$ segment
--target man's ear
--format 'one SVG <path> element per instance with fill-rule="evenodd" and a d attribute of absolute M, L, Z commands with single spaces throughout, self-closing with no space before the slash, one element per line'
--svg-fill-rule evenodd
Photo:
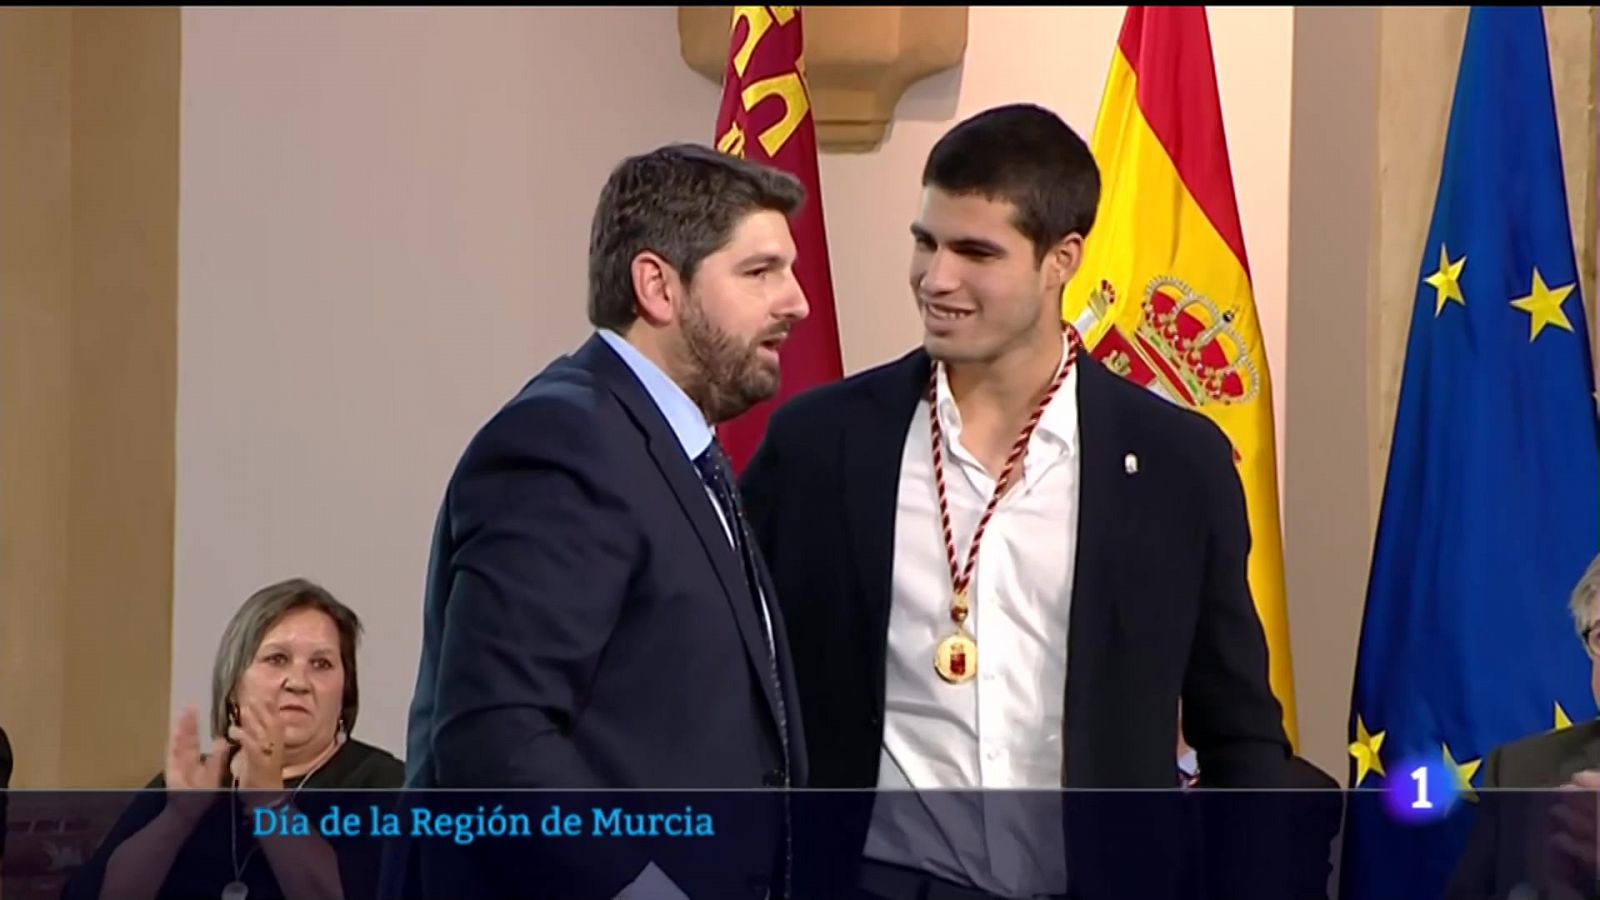
<path fill-rule="evenodd" d="M 656 327 L 668 325 L 675 319 L 677 300 L 681 295 L 682 287 L 678 274 L 673 266 L 653 251 L 645 250 L 636 255 L 630 265 L 631 279 L 639 318 Z"/>
<path fill-rule="evenodd" d="M 1045 255 L 1042 263 L 1047 270 L 1048 282 L 1055 289 L 1063 289 L 1077 271 L 1083 259 L 1084 239 L 1076 233 L 1071 233 L 1056 243 Z"/>

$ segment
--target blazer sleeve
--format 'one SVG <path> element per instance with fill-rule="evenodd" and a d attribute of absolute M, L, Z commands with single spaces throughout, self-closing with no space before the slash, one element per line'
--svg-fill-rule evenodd
<path fill-rule="evenodd" d="M 1251 540 L 1242 486 L 1232 460 L 1231 445 L 1217 428 L 1207 423 L 1207 440 L 1198 442 L 1201 469 L 1198 474 L 1209 513 L 1204 580 L 1194 642 L 1183 686 L 1183 721 L 1186 741 L 1196 749 L 1206 785 L 1217 787 L 1279 787 L 1288 783 L 1290 750 L 1282 722 L 1282 710 L 1269 685 L 1267 644 L 1248 584 L 1248 562 Z"/>
<path fill-rule="evenodd" d="M 1447 884 L 1444 896 L 1448 900 L 1462 900 L 1492 896 L 1497 879 L 1496 862 L 1501 832 L 1500 813 L 1504 802 L 1518 802 L 1514 795 L 1493 796 L 1481 794 L 1474 821 L 1462 854 Z M 1481 776 L 1481 788 L 1494 789 L 1500 786 L 1503 754 L 1500 747 L 1492 750 L 1485 761 Z"/>
<path fill-rule="evenodd" d="M 608 641 L 621 616 L 632 572 L 643 551 L 642 537 L 615 482 L 614 467 L 591 400 L 551 396 L 516 403 L 486 425 L 465 454 L 446 498 L 453 531 L 447 541 L 448 590 L 435 688 L 436 707 L 430 740 L 441 787 L 582 788 L 598 783 L 589 765 L 567 737 Z"/>

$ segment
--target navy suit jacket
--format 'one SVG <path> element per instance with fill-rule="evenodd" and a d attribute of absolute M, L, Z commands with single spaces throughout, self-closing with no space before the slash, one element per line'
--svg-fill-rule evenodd
<path fill-rule="evenodd" d="M 658 406 L 627 364 L 597 335 L 530 381 L 469 443 L 450 481 L 437 521 L 425 599 L 423 649 L 408 729 L 408 788 L 678 789 L 778 787 L 805 783 L 805 742 L 784 630 L 770 581 L 766 586 L 790 732 L 786 766 L 764 626 L 741 565 L 701 479 Z"/>

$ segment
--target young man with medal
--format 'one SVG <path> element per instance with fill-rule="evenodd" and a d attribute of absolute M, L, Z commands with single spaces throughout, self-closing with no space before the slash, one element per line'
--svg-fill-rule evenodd
<path fill-rule="evenodd" d="M 1097 877 L 1111 896 L 1157 896 L 1170 867 L 1146 865 L 1110 872 L 1103 851 L 1116 846 L 1117 818 L 1063 814 L 1061 788 L 1167 788 L 1173 794 L 1178 705 L 1208 787 L 1278 786 L 1290 753 L 1278 704 L 1269 688 L 1266 643 L 1247 587 L 1248 524 L 1228 439 L 1210 422 L 1122 379 L 1091 358 L 1060 312 L 1062 289 L 1078 268 L 1099 200 L 1099 173 L 1086 143 L 1056 116 L 1033 105 L 989 109 L 957 125 L 934 146 L 923 170 L 921 206 L 911 226 L 910 285 L 923 328 L 922 346 L 899 359 L 796 398 L 776 413 L 741 485 L 785 614 L 807 732 L 812 787 L 883 789 L 807 851 L 836 859 L 852 853 L 861 866 L 807 865 L 797 853 L 798 872 L 830 873 L 875 896 L 1062 896 L 1093 896 Z M 1144 863 L 1164 858 L 1149 847 L 1151 822 L 1126 823 Z M 1127 877 L 1157 876 L 1137 890 Z"/>

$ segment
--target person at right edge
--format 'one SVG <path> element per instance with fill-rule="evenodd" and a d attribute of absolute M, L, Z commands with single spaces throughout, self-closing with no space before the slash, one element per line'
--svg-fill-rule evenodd
<path fill-rule="evenodd" d="M 1268 647 L 1247 586 L 1248 521 L 1229 441 L 1213 423 L 1115 375 L 1092 358 L 1061 314 L 1062 289 L 1078 269 L 1099 202 L 1100 175 L 1087 144 L 1057 116 L 1034 105 L 1012 105 L 982 112 L 958 124 L 934 145 L 923 169 L 920 211 L 911 225 L 910 285 L 923 328 L 922 346 L 889 363 L 796 397 L 776 412 L 742 482 L 747 508 L 789 629 L 814 788 L 878 788 L 812 828 L 796 822 L 796 876 L 808 896 L 1194 897 L 1204 880 L 1192 866 L 1220 871 L 1227 884 L 1212 895 L 1283 897 L 1284 862 L 1266 844 L 1282 840 L 1285 806 L 1216 804 L 1228 825 L 1206 829 L 1202 861 L 1195 863 L 1200 806 L 1174 787 L 1178 705 L 1207 787 L 1276 787 L 1285 784 L 1291 751 L 1268 679 Z M 1060 789 L 1166 788 L 1165 792 L 1065 795 Z"/>
<path fill-rule="evenodd" d="M 1466 847 L 1446 889 L 1446 900 L 1477 898 L 1600 898 L 1600 850 L 1597 821 L 1600 816 L 1600 723 L 1600 719 L 1526 737 L 1493 749 L 1485 758 L 1476 805 L 1475 819 Z M 1577 638 L 1582 642 L 1591 661 L 1591 691 L 1600 703 L 1600 557 L 1593 559 L 1568 598 Z"/>

